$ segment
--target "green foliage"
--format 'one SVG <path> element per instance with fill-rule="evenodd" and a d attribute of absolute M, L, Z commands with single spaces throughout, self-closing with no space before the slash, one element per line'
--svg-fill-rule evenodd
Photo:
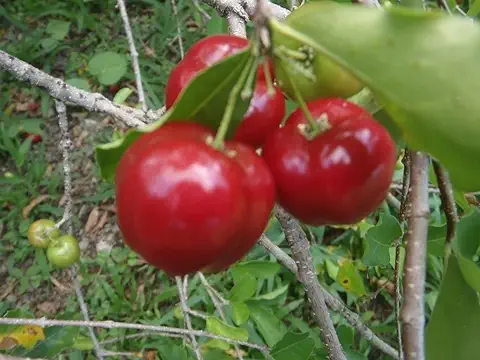
<path fill-rule="evenodd" d="M 390 255 L 389 250 L 393 243 L 401 237 L 403 233 L 402 229 L 397 219 L 388 213 L 383 213 L 380 218 L 376 226 L 368 230 L 365 237 L 366 238 L 364 254 L 361 261 L 366 265 L 370 266 L 385 265 L 389 264 Z"/>
<path fill-rule="evenodd" d="M 127 67 L 127 62 L 125 56 L 112 52 L 109 51 L 100 53 L 91 58 L 88 64 L 88 68 L 91 74 L 97 77 L 98 81 L 102 84 L 106 85 L 110 85 L 116 83 L 122 78 L 126 71 Z"/>
<path fill-rule="evenodd" d="M 426 338 L 426 355 L 428 360 L 448 360 L 452 359 L 465 360 L 475 359 L 478 355 L 478 343 L 476 334 L 480 332 L 480 308 L 477 295 L 464 279 L 458 260 L 455 256 L 450 256 L 446 273 L 431 319 L 427 327 Z"/>

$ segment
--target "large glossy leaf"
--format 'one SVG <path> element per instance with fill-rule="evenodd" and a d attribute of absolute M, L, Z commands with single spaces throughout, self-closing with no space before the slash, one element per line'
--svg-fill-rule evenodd
<path fill-rule="evenodd" d="M 144 133 L 154 131 L 166 122 L 188 120 L 196 121 L 216 130 L 220 124 L 230 94 L 251 56 L 249 50 L 244 50 L 223 60 L 198 74 L 182 92 L 174 106 L 157 121 L 147 126 L 136 129 L 130 129 L 123 138 L 96 147 L 96 157 L 101 176 L 108 181 L 113 181 L 117 164 L 126 149 Z M 252 96 L 243 98 L 238 96 L 234 107 L 227 137 L 232 135 L 234 131 L 239 124 L 248 108 Z"/>
<path fill-rule="evenodd" d="M 477 296 L 474 290 L 464 281 L 457 259 L 452 255 L 449 260 L 448 266 L 434 310 L 426 332 L 426 355 L 427 360 L 472 360 L 478 358 L 478 334 L 480 334 L 480 307 Z"/>
<path fill-rule="evenodd" d="M 419 10 L 395 7 L 383 11 L 373 8 L 324 1 L 307 3 L 287 18 L 288 28 L 283 32 L 277 22 L 273 27 L 274 46 L 288 43 L 287 36 L 293 35 L 297 40 L 287 45 L 295 47 L 303 42 L 347 68 L 370 88 L 401 131 L 404 138 L 411 147 L 429 152 L 447 167 L 450 173 L 452 180 L 460 190 L 473 191 L 480 189 L 480 103 L 477 98 L 480 91 L 480 69 L 477 65 L 480 54 L 480 26 L 469 19 L 434 11 L 426 12 Z"/>
<path fill-rule="evenodd" d="M 465 280 L 475 291 L 480 292 L 480 267 L 473 259 L 476 254 L 480 244 L 480 210 L 476 209 L 460 220 L 457 226 L 457 235 L 453 244 L 458 257 L 458 263 Z"/>

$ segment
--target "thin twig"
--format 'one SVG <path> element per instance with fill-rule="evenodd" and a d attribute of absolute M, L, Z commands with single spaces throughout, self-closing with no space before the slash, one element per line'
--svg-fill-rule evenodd
<path fill-rule="evenodd" d="M 445 214 L 447 222 L 447 229 L 445 245 L 445 269 L 447 264 L 449 256 L 451 252 L 451 244 L 456 235 L 456 225 L 459 220 L 452 186 L 448 174 L 437 161 L 433 160 L 433 166 L 440 191 L 440 196 L 442 204 L 442 208 Z"/>
<path fill-rule="evenodd" d="M 132 59 L 132 63 L 135 76 L 138 95 L 139 102 L 140 102 L 144 111 L 147 111 L 147 106 L 144 93 L 141 74 L 138 58 L 138 53 L 136 49 L 135 43 L 132 32 L 124 0 L 117 0 L 117 4 L 120 10 L 121 17 L 123 22 L 129 46 L 130 52 Z"/>
<path fill-rule="evenodd" d="M 316 276 L 310 252 L 310 246 L 305 234 L 301 228 L 299 223 L 282 209 L 277 207 L 276 216 L 285 234 L 286 239 L 292 251 L 292 256 L 295 261 L 298 270 L 297 277 L 304 286 L 310 303 L 312 308 L 312 314 L 320 330 L 320 335 L 325 346 L 330 360 L 347 360 L 339 340 L 325 302 L 322 288 Z"/>
<path fill-rule="evenodd" d="M 176 4 L 175 0 L 171 0 L 172 10 L 173 10 L 173 14 L 175 17 L 176 22 L 177 40 L 179 45 L 179 49 L 181 58 L 182 60 L 184 57 L 184 52 L 183 41 L 181 32 L 180 23 L 178 16 Z"/>
<path fill-rule="evenodd" d="M 158 332 L 141 332 L 143 333 L 139 333 L 117 337 L 103 341 L 100 342 L 100 345 L 107 345 L 126 340 L 131 339 L 133 339 L 145 337 L 156 337 L 160 335 L 162 336 L 176 338 L 181 338 L 185 339 L 185 335 L 173 334 L 165 332 L 164 333 Z"/>
<path fill-rule="evenodd" d="M 392 194 L 389 192 L 387 195 L 386 199 L 387 203 L 395 209 L 395 210 L 400 211 L 401 206 L 401 202 Z"/>
<path fill-rule="evenodd" d="M 67 223 L 68 232 L 71 236 L 73 233 L 73 225 L 71 220 L 73 207 L 71 175 L 71 170 L 69 156 L 69 152 L 72 146 L 72 142 L 70 138 L 70 133 L 68 127 L 67 113 L 65 103 L 55 100 L 56 109 L 58 117 L 58 121 L 61 133 L 61 139 L 60 143 L 62 148 L 63 165 L 64 173 L 64 194 L 66 201 L 64 210 L 64 214 L 61 221 L 57 225 L 59 228 L 63 223 Z M 84 320 L 90 321 L 88 311 L 77 275 L 77 270 L 75 265 L 71 267 L 71 276 L 77 298 Z M 94 350 L 96 355 L 99 360 L 103 360 L 102 351 L 95 333 L 92 328 L 89 328 L 89 334 L 94 345 Z"/>
<path fill-rule="evenodd" d="M 181 306 L 184 316 L 184 321 L 188 331 L 190 332 L 190 335 L 192 346 L 198 360 L 202 360 L 202 357 L 195 335 L 192 334 L 193 329 L 192 327 L 187 300 L 187 295 L 185 291 L 183 285 L 181 276 L 176 276 L 175 278 L 179 295 Z"/>
<path fill-rule="evenodd" d="M 207 290 L 207 291 L 212 293 L 214 296 L 216 298 L 221 302 L 222 306 L 226 305 L 229 303 L 216 289 L 212 287 L 206 279 L 204 275 L 200 272 L 197 273 L 202 283 Z"/>
<path fill-rule="evenodd" d="M 212 300 L 214 306 L 219 314 L 220 318 L 225 322 L 226 322 L 226 318 L 223 309 L 223 304 L 211 290 L 213 288 L 208 282 L 204 275 L 200 272 L 197 272 L 198 275 L 207 292 Z M 238 345 L 234 345 L 234 346 L 236 353 L 238 359 L 243 360 L 243 356 L 240 349 Z"/>
<path fill-rule="evenodd" d="M 67 223 L 68 233 L 73 235 L 73 227 L 71 219 L 73 206 L 71 175 L 71 169 L 69 157 L 69 153 L 72 146 L 69 130 L 65 103 L 55 100 L 56 109 L 58 117 L 58 122 L 61 134 L 61 138 L 60 145 L 62 149 L 63 166 L 64 174 L 64 188 L 65 204 L 63 218 L 55 225 L 59 227 L 65 223 Z"/>
<path fill-rule="evenodd" d="M 424 300 L 426 269 L 426 250 L 428 230 L 429 213 L 428 192 L 428 156 L 419 152 L 411 152 L 411 210 L 408 222 L 407 244 L 406 249 L 404 284 L 404 298 L 401 312 L 403 347 L 406 360 L 425 360 L 424 336 L 424 327 L 425 323 Z"/>
<path fill-rule="evenodd" d="M 404 360 L 401 325 L 400 312 L 402 296 L 401 279 L 401 253 L 403 234 L 397 241 L 395 245 L 395 255 L 394 278 L 395 295 L 394 298 L 394 307 L 396 323 L 397 336 L 397 340 L 399 348 L 399 360 Z M 399 214 L 399 218 L 402 223 L 406 218 L 407 210 L 412 207 L 409 203 L 410 195 L 410 175 L 411 171 L 410 152 L 407 147 L 404 150 L 404 155 L 402 161 L 404 166 L 403 177 L 401 192 L 401 198 Z"/>
<path fill-rule="evenodd" d="M 327 306 L 333 311 L 343 316 L 348 323 L 364 338 L 377 348 L 390 356 L 394 359 L 399 359 L 397 350 L 396 350 L 373 333 L 366 325 L 362 323 L 359 315 L 351 311 L 343 304 L 341 300 L 337 299 L 322 287 L 321 289 Z M 279 261 L 284 266 L 293 273 L 297 275 L 298 273 L 298 267 L 294 260 L 279 247 L 272 242 L 264 233 L 259 240 L 259 243 Z"/>
<path fill-rule="evenodd" d="M 129 126 L 134 127 L 139 127 L 156 120 L 165 112 L 164 108 L 154 111 L 145 111 L 125 106 L 115 104 L 99 93 L 92 93 L 77 88 L 66 83 L 62 80 L 51 76 L 23 61 L 5 52 L 0 50 L 0 69 L 9 72 L 17 79 L 43 89 L 52 97 L 63 102 L 78 105 L 90 111 L 104 113 L 108 114 Z"/>
<path fill-rule="evenodd" d="M 222 340 L 232 344 L 236 344 L 256 349 L 264 353 L 268 353 L 269 349 L 266 346 L 243 341 L 241 341 L 200 330 L 190 330 L 179 328 L 142 324 L 126 323 L 111 321 L 92 321 L 70 320 L 57 320 L 42 318 L 38 319 L 18 318 L 12 318 L 0 317 L 0 324 L 11 325 L 37 325 L 41 327 L 56 326 L 67 326 L 88 327 L 92 327 L 110 329 L 133 329 L 165 333 L 178 334 L 186 336 L 206 337 L 209 338 Z"/>

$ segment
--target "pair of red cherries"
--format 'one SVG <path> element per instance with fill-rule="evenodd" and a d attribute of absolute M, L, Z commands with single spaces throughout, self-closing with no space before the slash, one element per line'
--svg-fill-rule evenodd
<path fill-rule="evenodd" d="M 396 147 L 388 132 L 363 108 L 339 98 L 325 98 L 312 101 L 307 104 L 315 125 L 322 126 L 328 121 L 328 128 L 316 133 L 300 108 L 293 112 L 281 128 L 280 124 L 285 114 L 285 99 L 277 87 L 273 96 L 268 94 L 263 69 L 259 67 L 257 83 L 250 107 L 231 140 L 226 140 L 221 150 L 210 146 L 215 134 L 213 130 L 192 121 L 169 122 L 158 129 L 141 137 L 128 148 L 118 164 L 115 179 L 118 223 L 126 243 L 149 263 L 165 271 L 170 275 L 182 275 L 198 271 L 219 272 L 242 258 L 252 247 L 265 229 L 276 201 L 302 222 L 311 225 L 342 224 L 356 223 L 375 210 L 385 197 L 392 179 L 396 161 Z M 183 89 L 199 71 L 248 46 L 248 40 L 226 35 L 216 35 L 204 39 L 195 44 L 171 73 L 166 89 L 166 107 L 171 107 Z M 262 148 L 262 155 L 257 155 L 256 148 Z"/>

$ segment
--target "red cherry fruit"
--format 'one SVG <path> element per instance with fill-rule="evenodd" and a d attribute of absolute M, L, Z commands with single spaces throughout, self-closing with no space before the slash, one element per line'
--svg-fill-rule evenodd
<path fill-rule="evenodd" d="M 248 209 L 243 226 L 243 231 L 240 232 L 237 239 L 230 244 L 220 258 L 215 262 L 203 270 L 206 272 L 218 272 L 224 270 L 230 265 L 241 259 L 254 245 L 265 229 L 275 201 L 275 188 L 273 176 L 266 165 L 263 159 L 248 146 L 238 142 L 232 141 L 227 143 L 226 148 L 226 152 L 233 152 L 236 154 L 235 158 L 237 162 L 243 170 L 245 175 L 243 179 Z"/>
<path fill-rule="evenodd" d="M 262 147 L 268 134 L 279 127 L 285 115 L 286 109 L 285 99 L 281 91 L 277 87 L 273 87 L 275 91 L 273 95 L 268 94 L 268 87 L 265 81 L 259 81 L 256 85 L 248 110 L 234 134 L 233 140 L 239 141 L 256 148 Z"/>
<path fill-rule="evenodd" d="M 277 201 L 288 211 L 302 222 L 310 225 L 341 224 L 352 224 L 358 222 L 377 208 L 384 199 L 391 183 L 396 161 L 396 151 L 395 144 L 386 129 L 376 122 L 366 110 L 354 104 L 339 98 L 325 98 L 309 102 L 307 105 L 315 121 L 320 124 L 327 117 L 330 128 L 312 139 L 305 137 L 299 125 L 308 123 L 302 111 L 298 109 L 291 114 L 283 128 L 277 130 L 268 137 L 263 149 L 263 156 L 272 171 L 277 186 Z"/>
<path fill-rule="evenodd" d="M 174 103 L 180 93 L 197 74 L 216 63 L 248 47 L 249 43 L 248 39 L 226 34 L 216 34 L 201 39 L 190 48 L 183 59 L 174 68 L 170 74 L 165 90 L 166 109 L 169 109 Z M 258 69 L 257 76 L 258 81 L 265 80 L 264 66 L 260 65 Z M 272 61 L 268 59 L 268 65 L 272 79 L 274 78 L 273 67 Z"/>
<path fill-rule="evenodd" d="M 144 135 L 132 144 L 121 158 L 116 171 L 116 190 L 118 223 L 126 243 L 149 263 L 173 275 L 182 275 L 200 270 L 218 261 L 227 254 L 236 259 L 240 251 L 248 251 L 243 244 L 252 242 L 251 235 L 259 236 L 255 230 L 262 219 L 251 221 L 250 214 L 254 211 L 253 206 L 262 203 L 261 199 L 250 203 L 253 198 L 272 199 L 268 212 L 272 210 L 274 197 L 273 178 L 269 189 L 261 188 L 265 193 L 258 193 L 255 187 L 249 187 L 251 182 L 247 177 L 252 176 L 261 178 L 265 172 L 271 176 L 265 163 L 253 150 L 233 142 L 225 144 L 224 152 L 214 149 L 206 141 L 212 131 L 197 124 L 186 122 L 170 122 L 151 133 Z M 256 157 L 257 162 L 248 162 L 247 153 Z M 232 255 L 230 248 L 239 249 Z M 244 147 L 234 152 L 238 145 Z M 263 220 L 267 224 L 268 213 Z"/>

